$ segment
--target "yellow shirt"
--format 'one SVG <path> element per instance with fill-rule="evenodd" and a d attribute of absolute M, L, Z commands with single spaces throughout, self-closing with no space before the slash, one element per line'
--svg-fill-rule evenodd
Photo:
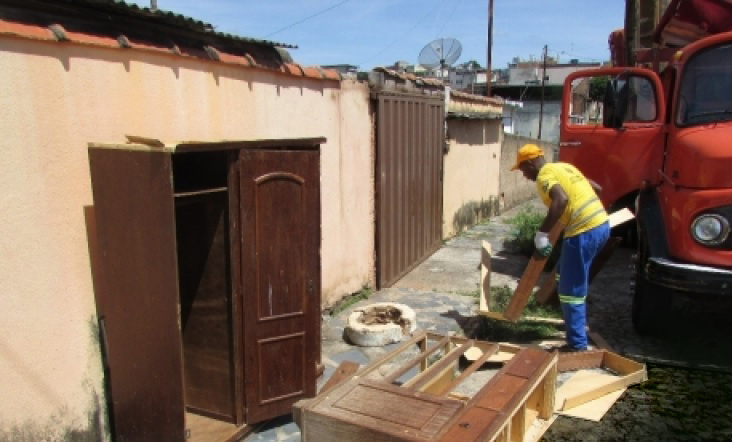
<path fill-rule="evenodd" d="M 589 182 L 576 167 L 567 163 L 546 163 L 539 171 L 536 181 L 538 193 L 543 203 L 549 208 L 551 201 L 549 190 L 558 183 L 567 196 L 568 203 L 559 220 L 565 225 L 565 237 L 575 236 L 600 225 L 608 220 L 608 215 Z"/>

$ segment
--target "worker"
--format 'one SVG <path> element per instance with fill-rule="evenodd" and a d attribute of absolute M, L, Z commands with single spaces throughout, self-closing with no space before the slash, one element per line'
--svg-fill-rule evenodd
<path fill-rule="evenodd" d="M 609 235 L 608 215 L 599 198 L 601 187 L 593 181 L 587 178 L 573 165 L 561 162 L 549 163 L 545 160 L 543 149 L 534 144 L 525 144 L 518 150 L 516 163 L 511 170 L 519 169 L 526 178 L 536 182 L 539 197 L 548 208 L 547 213 L 535 235 L 534 241 L 537 253 L 547 258 L 551 253 L 552 246 L 547 235 L 558 221 L 565 226 L 559 262 L 560 275 L 558 279 L 558 293 L 566 331 L 566 344 L 557 349 L 562 352 L 583 351 L 587 349 L 586 318 L 586 307 L 585 303 L 588 292 L 590 264 L 606 241 Z"/>

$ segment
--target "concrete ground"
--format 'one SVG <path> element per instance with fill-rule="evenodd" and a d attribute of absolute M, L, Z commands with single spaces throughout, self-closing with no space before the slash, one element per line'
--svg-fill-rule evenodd
<path fill-rule="evenodd" d="M 592 284 L 588 298 L 588 320 L 590 328 L 601 335 L 615 352 L 648 364 L 649 381 L 640 386 L 629 389 L 599 423 L 564 417 L 558 418 L 541 440 L 550 441 L 732 440 L 732 354 L 732 321 L 727 320 L 732 309 L 732 301 L 724 300 L 713 303 L 692 303 L 680 301 L 677 306 L 676 323 L 671 332 L 662 338 L 641 337 L 634 332 L 630 320 L 629 268 L 632 251 L 621 247 L 614 254 Z M 472 334 L 479 323 L 475 294 L 478 288 L 481 241 L 490 241 L 493 251 L 491 285 L 515 287 L 529 259 L 513 253 L 505 247 L 504 241 L 510 237 L 513 228 L 506 221 L 527 208 L 544 210 L 537 201 L 531 201 L 447 241 L 445 245 L 392 287 L 374 292 L 370 297 L 332 316 L 323 316 L 322 351 L 325 372 L 318 385 L 324 384 L 341 361 L 348 360 L 364 365 L 392 349 L 395 345 L 372 348 L 357 347 L 343 340 L 343 331 L 347 317 L 355 308 L 377 302 L 396 302 L 405 304 L 415 310 L 419 329 L 445 334 Z M 293 442 L 301 440 L 299 429 L 288 415 L 260 425 L 242 441 Z"/>

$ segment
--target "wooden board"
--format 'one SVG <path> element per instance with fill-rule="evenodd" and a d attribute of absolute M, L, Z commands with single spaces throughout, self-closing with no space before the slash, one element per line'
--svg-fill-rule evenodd
<path fill-rule="evenodd" d="M 619 377 L 603 371 L 583 369 L 573 373 L 568 380 L 557 389 L 557 398 L 555 406 L 557 411 L 564 411 L 595 399 L 613 391 L 625 387 L 612 388 L 608 391 L 595 395 L 593 394 L 589 395 L 586 393 L 593 393 L 600 387 L 609 386 L 613 386 L 619 378 Z"/>
<path fill-rule="evenodd" d="M 599 333 L 592 331 L 588 330 L 588 336 L 597 348 L 610 351 L 612 350 L 611 346 L 607 342 Z"/>
<path fill-rule="evenodd" d="M 492 248 L 490 243 L 486 240 L 482 241 L 481 253 L 480 276 L 480 286 L 479 307 L 480 311 L 485 312 L 490 311 L 490 298 L 491 292 L 490 288 L 491 286 L 490 282 L 491 278 L 491 266 Z"/>
<path fill-rule="evenodd" d="M 599 422 L 607 412 L 622 395 L 626 390 L 625 388 L 615 391 L 596 399 L 565 411 L 558 411 L 557 414 L 558 414 Z"/>
<path fill-rule="evenodd" d="M 534 253 L 521 278 L 516 289 L 503 314 L 506 319 L 513 322 L 517 321 L 526 305 L 541 274 L 548 258 Z M 564 227 L 561 223 L 557 222 L 549 233 L 549 241 L 553 246 L 559 237 Z"/>
<path fill-rule="evenodd" d="M 619 225 L 631 220 L 635 218 L 635 216 L 628 208 L 624 208 L 611 213 L 608 217 L 608 221 L 611 228 Z"/>

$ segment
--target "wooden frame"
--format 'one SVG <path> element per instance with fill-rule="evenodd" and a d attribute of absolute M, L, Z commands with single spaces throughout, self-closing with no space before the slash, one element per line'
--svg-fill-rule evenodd
<path fill-rule="evenodd" d="M 562 411 L 567 410 L 601 397 L 607 394 L 647 380 L 647 374 L 645 365 L 605 350 L 593 350 L 585 352 L 559 354 L 558 371 L 563 372 L 587 369 L 603 369 L 615 375 L 596 376 L 585 381 L 583 387 L 576 387 L 570 390 L 561 388 L 557 391 L 558 399 L 556 405 L 556 411 Z"/>
<path fill-rule="evenodd" d="M 396 349 L 355 373 L 352 364 L 343 365 L 336 371 L 337 381 L 327 383 L 317 398 L 299 401 L 292 410 L 304 441 L 332 442 L 344 440 L 355 441 L 487 441 L 498 440 L 533 441 L 538 439 L 553 421 L 558 354 L 534 349 L 526 349 L 516 346 L 427 333 L 420 331 Z M 510 353 L 514 356 L 481 388 L 471 397 L 462 396 L 455 389 L 498 353 Z M 461 357 L 473 361 L 458 374 L 457 369 Z M 482 354 L 475 358 L 464 357 L 470 349 L 478 349 Z M 417 355 L 408 354 L 416 345 L 419 350 Z"/>

